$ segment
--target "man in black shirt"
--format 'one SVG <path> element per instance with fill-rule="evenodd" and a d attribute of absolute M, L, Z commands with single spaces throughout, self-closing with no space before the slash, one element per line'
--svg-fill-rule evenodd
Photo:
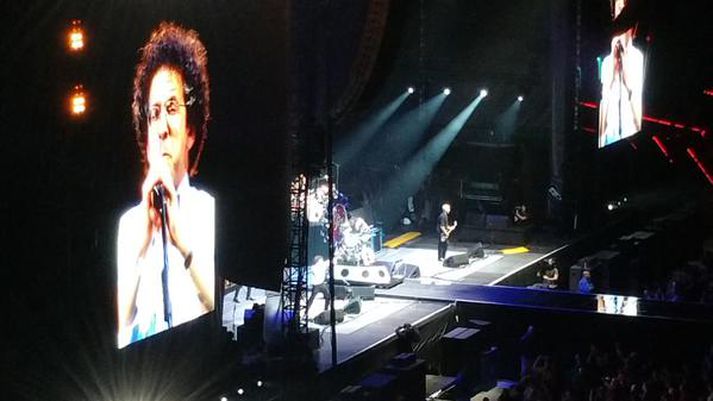
<path fill-rule="evenodd" d="M 454 230 L 457 225 L 457 221 L 452 225 L 449 224 L 449 220 L 448 215 L 451 209 L 449 203 L 445 203 L 441 206 L 442 211 L 438 218 L 438 231 L 439 235 L 438 252 L 438 261 L 444 261 L 448 246 L 448 240 L 450 233 Z"/>

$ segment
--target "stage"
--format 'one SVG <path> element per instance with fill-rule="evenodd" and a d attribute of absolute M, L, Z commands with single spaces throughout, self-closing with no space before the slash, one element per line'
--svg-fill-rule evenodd
<path fill-rule="evenodd" d="M 437 260 L 436 237 L 418 237 L 397 249 L 383 248 L 376 254 L 377 262 L 385 264 L 402 263 L 418 266 L 420 278 L 404 278 L 402 283 L 387 289 L 376 289 L 374 299 L 361 300 L 359 313 L 345 313 L 343 321 L 336 325 L 337 339 L 337 362 L 339 370 L 364 363 L 367 354 L 384 355 L 394 355 L 395 329 L 405 324 L 421 327 L 452 319 L 455 296 L 448 296 L 448 290 L 443 296 L 427 298 L 419 296 L 420 291 L 426 295 L 428 287 L 441 288 L 458 283 L 464 288 L 476 289 L 482 286 L 491 286 L 509 275 L 533 265 L 550 253 L 556 247 L 550 246 L 527 246 L 528 251 L 505 255 L 502 251 L 512 247 L 483 244 L 485 256 L 481 258 L 472 258 L 468 264 L 458 268 L 446 267 Z M 245 312 L 255 304 L 264 305 L 269 294 L 261 289 L 252 288 L 251 299 L 246 299 L 247 287 L 227 286 L 223 300 L 223 326 L 234 335 L 244 322 Z M 320 373 L 332 370 L 331 332 L 329 326 L 316 324 L 314 320 L 324 309 L 324 301 L 320 293 L 309 310 L 310 326 L 320 331 L 320 347 L 315 356 Z M 468 242 L 454 242 L 449 248 L 446 257 L 467 253 L 479 244 Z M 349 299 L 335 299 L 336 310 L 344 310 Z M 239 292 L 237 303 L 234 296 L 237 288 Z M 334 284 L 345 284 L 338 279 Z"/>
<path fill-rule="evenodd" d="M 420 278 L 431 279 L 434 283 L 441 282 L 457 282 L 482 285 L 493 285 L 510 275 L 531 265 L 556 249 L 558 245 L 527 245 L 526 249 L 506 255 L 507 250 L 516 249 L 519 245 L 482 244 L 485 258 L 472 258 L 466 267 L 454 268 L 444 267 L 442 262 L 437 261 L 437 238 L 433 236 L 422 236 L 396 249 L 384 248 L 377 253 L 377 261 L 391 263 L 399 261 L 412 265 L 418 266 L 420 271 Z M 478 247 L 479 243 L 475 242 L 451 242 L 447 253 L 446 258 L 467 253 Z"/>
<path fill-rule="evenodd" d="M 553 245 L 528 245 L 526 252 L 504 254 L 503 250 L 512 249 L 513 246 L 483 244 L 485 258 L 472 258 L 467 265 L 456 268 L 446 267 L 437 260 L 437 239 L 432 236 L 421 236 L 395 249 L 383 248 L 376 253 L 377 263 L 389 264 L 404 263 L 420 268 L 418 282 L 422 285 L 442 285 L 450 283 L 460 283 L 468 285 L 494 285 L 511 275 L 529 267 L 551 254 L 557 247 Z M 264 304 L 266 297 L 265 291 L 255 288 L 251 290 L 251 299 L 246 299 L 247 287 L 241 287 L 237 303 L 233 300 L 237 286 L 228 286 L 223 299 L 223 326 L 234 332 L 235 328 L 243 324 L 244 310 L 252 308 L 254 303 Z M 476 247 L 479 243 L 465 242 L 455 242 L 450 245 L 446 257 L 464 254 Z M 319 313 L 324 304 L 319 294 L 310 311 L 311 319 Z M 402 305 L 388 307 L 399 308 L 397 315 L 403 314 L 400 309 L 408 310 L 412 308 Z M 338 333 L 348 331 L 359 331 L 345 328 L 338 329 Z M 341 307 L 344 301 L 336 300 L 337 308 Z M 369 304 L 365 304 L 364 314 L 368 311 Z M 438 299 L 438 301 L 449 302 L 449 299 Z M 336 279 L 335 284 L 345 284 Z M 349 316 L 342 325 L 347 325 Z M 393 291 L 400 291 L 396 285 Z M 413 279 L 406 279 L 409 283 Z"/>
<path fill-rule="evenodd" d="M 405 278 L 396 285 L 374 289 L 374 297 L 360 300 L 358 309 L 343 314 L 343 319 L 336 326 L 336 365 L 332 364 L 331 332 L 328 324 L 315 324 L 314 319 L 324 311 L 324 300 L 319 294 L 309 310 L 310 326 L 318 331 L 320 347 L 313 352 L 317 369 L 329 385 L 324 391 L 335 392 L 385 363 L 398 353 L 399 347 L 396 330 L 408 323 L 436 340 L 457 325 L 457 316 L 475 317 L 486 320 L 500 313 L 533 313 L 585 317 L 592 314 L 609 315 L 613 318 L 631 318 L 640 317 L 675 321 L 713 318 L 711 307 L 685 308 L 681 305 L 641 300 L 630 296 L 622 301 L 636 304 L 635 310 L 611 310 L 603 307 L 603 297 L 596 294 L 581 294 L 564 290 L 550 290 L 498 285 L 504 278 L 522 271 L 536 269 L 539 262 L 566 249 L 567 243 L 557 246 L 528 246 L 528 252 L 508 254 L 506 246 L 485 246 L 484 258 L 472 258 L 468 265 L 458 268 L 445 267 L 436 260 L 436 244 L 433 238 L 420 238 L 396 249 L 382 249 L 377 255 L 377 261 L 408 263 L 419 267 L 420 277 Z M 245 300 L 246 292 L 242 287 L 237 302 L 234 302 L 234 287 L 227 290 L 223 305 L 223 325 L 233 332 L 242 324 L 245 311 L 255 304 L 265 304 L 266 292 L 259 289 L 252 289 L 252 300 Z M 449 247 L 447 257 L 467 252 L 477 245 L 472 243 L 456 243 Z M 335 299 L 335 309 L 344 311 L 350 299 Z"/>

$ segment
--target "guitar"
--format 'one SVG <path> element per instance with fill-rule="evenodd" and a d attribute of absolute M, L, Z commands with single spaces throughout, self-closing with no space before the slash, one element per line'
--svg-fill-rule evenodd
<path fill-rule="evenodd" d="M 441 229 L 441 241 L 444 242 L 448 239 L 451 233 L 457 226 L 457 221 L 453 221 L 455 222 L 453 224 L 446 227 L 445 230 Z"/>
<path fill-rule="evenodd" d="M 527 211 L 526 206 L 522 205 L 518 206 L 516 206 L 514 210 L 513 221 L 515 223 L 522 223 L 528 220 L 529 218 Z"/>

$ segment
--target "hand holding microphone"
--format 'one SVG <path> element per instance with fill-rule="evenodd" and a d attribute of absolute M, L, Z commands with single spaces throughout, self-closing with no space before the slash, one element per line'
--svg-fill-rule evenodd
<path fill-rule="evenodd" d="M 618 36 L 613 39 L 612 53 L 616 56 L 614 57 L 621 57 L 622 53 L 624 52 L 624 48 L 622 44 L 621 40 Z"/>
<path fill-rule="evenodd" d="M 161 223 L 160 216 L 162 208 L 166 207 L 170 208 L 172 202 L 175 194 L 175 189 L 172 176 L 166 162 L 162 158 L 154 159 L 150 162 L 148 171 L 142 185 L 142 202 L 146 205 L 146 209 L 150 219 L 150 223 L 153 229 L 161 228 Z M 168 209 L 166 212 L 171 213 Z"/>
<path fill-rule="evenodd" d="M 156 209 L 161 213 L 166 206 L 166 189 L 162 183 L 158 183 L 153 186 L 151 193 L 152 195 L 152 206 Z"/>

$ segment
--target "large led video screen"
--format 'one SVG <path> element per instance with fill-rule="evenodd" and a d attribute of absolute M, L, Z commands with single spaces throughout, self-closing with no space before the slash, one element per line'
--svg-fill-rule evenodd
<path fill-rule="evenodd" d="M 17 132 L 16 162 L 36 184 L 35 195 L 24 201 L 28 209 L 44 211 L 32 219 L 42 222 L 41 242 L 46 252 L 34 252 L 32 280 L 41 277 L 59 288 L 70 288 L 62 295 L 63 303 L 74 302 L 77 318 L 97 317 L 93 323 L 120 349 L 150 337 L 158 341 L 176 333 L 217 324 L 226 280 L 240 285 L 279 290 L 288 242 L 289 198 L 287 119 L 289 67 L 288 5 L 276 0 L 236 2 L 175 1 L 158 3 L 100 2 L 78 8 L 73 1 L 48 9 L 26 11 L 37 26 L 29 35 L 20 24 L 10 26 L 7 43 L 14 43 L 6 67 L 26 87 L 10 82 L 2 94 L 23 93 L 9 109 L 19 117 L 6 120 L 9 132 Z M 19 188 L 32 188 L 18 180 Z M 3 106 L 2 116 L 12 117 Z"/>
<path fill-rule="evenodd" d="M 210 193 L 191 184 L 190 178 L 198 169 L 203 146 L 207 135 L 207 124 L 210 111 L 210 93 L 206 50 L 197 33 L 172 22 L 162 22 L 152 33 L 147 43 L 142 47 L 133 82 L 132 105 L 133 124 L 145 171 L 142 178 L 140 197 L 137 204 L 123 213 L 118 228 L 117 265 L 118 343 L 121 347 L 215 310 L 215 199 Z"/>
<path fill-rule="evenodd" d="M 286 41 L 283 9 L 272 2 L 251 5 L 241 1 L 219 7 L 192 3 L 179 11 L 144 14 L 128 5 L 124 11 L 141 23 L 131 27 L 111 25 L 105 34 L 122 39 L 109 45 L 128 56 L 112 69 L 122 68 L 120 92 L 109 91 L 105 94 L 122 100 L 116 103 L 127 112 L 120 115 L 129 133 L 119 132 L 121 145 L 134 149 L 119 162 L 118 176 L 121 187 L 115 218 L 116 326 L 117 347 L 121 348 L 205 316 L 220 308 L 222 279 L 263 288 L 279 288 L 287 234 L 286 225 L 288 209 L 286 118 Z M 253 46 L 258 42 L 269 44 L 270 50 Z"/>

